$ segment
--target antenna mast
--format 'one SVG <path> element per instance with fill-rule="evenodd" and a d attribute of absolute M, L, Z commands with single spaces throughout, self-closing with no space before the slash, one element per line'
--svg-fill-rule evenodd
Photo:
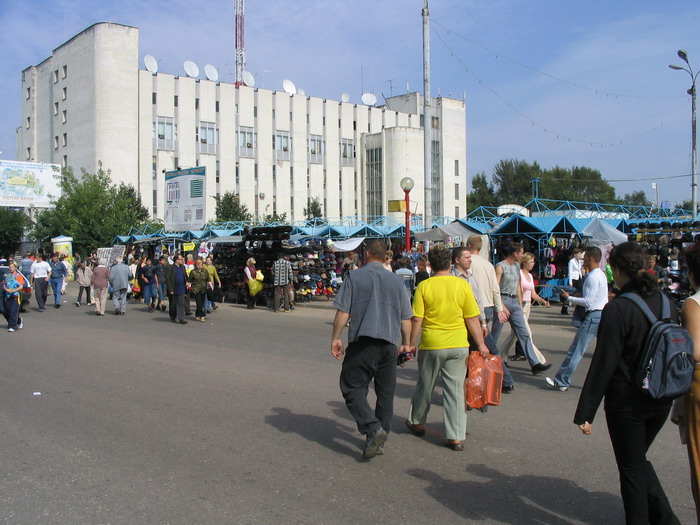
<path fill-rule="evenodd" d="M 235 19 L 235 61 L 236 65 L 235 76 L 235 85 L 240 86 L 243 82 L 243 72 L 245 69 L 245 58 L 244 35 L 244 0 L 233 0 Z"/>

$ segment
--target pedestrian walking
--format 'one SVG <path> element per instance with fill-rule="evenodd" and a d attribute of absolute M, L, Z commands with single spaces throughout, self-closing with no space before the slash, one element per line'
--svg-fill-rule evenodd
<path fill-rule="evenodd" d="M 63 261 L 59 260 L 59 253 L 54 253 L 49 264 L 51 270 L 50 274 L 49 283 L 51 286 L 54 297 L 54 304 L 55 308 L 60 308 L 61 305 L 64 281 L 68 275 L 68 269 Z"/>
<path fill-rule="evenodd" d="M 284 304 L 284 312 L 290 311 L 291 304 L 290 301 L 290 295 L 293 278 L 293 270 L 287 256 L 281 251 L 278 258 L 273 265 L 273 281 L 274 289 L 273 308 L 275 312 L 279 312 L 280 308 L 281 298 L 283 298 Z"/>
<path fill-rule="evenodd" d="M 107 268 L 105 259 L 99 259 L 98 264 L 93 271 L 91 281 L 91 285 L 93 289 L 93 299 L 97 316 L 104 316 L 105 312 L 109 283 L 109 269 Z"/>
<path fill-rule="evenodd" d="M 350 413 L 356 421 L 359 432 L 367 437 L 363 453 L 364 459 L 370 459 L 383 452 L 383 446 L 387 439 L 393 415 L 393 401 L 396 382 L 397 347 L 401 353 L 409 351 L 412 312 L 408 294 L 400 277 L 385 270 L 383 264 L 387 249 L 379 239 L 372 239 L 365 244 L 366 263 L 362 268 L 348 273 L 333 303 L 337 310 L 334 321 L 331 342 L 331 352 L 334 357 L 343 361 L 340 377 L 340 388 Z M 373 382 L 377 401 L 373 410 L 367 400 L 368 387 Z M 349 320 L 348 345 L 345 349 L 339 336 Z"/>
<path fill-rule="evenodd" d="M 51 271 L 51 267 L 43 258 L 43 254 L 37 254 L 35 262 L 32 264 L 30 272 L 30 280 L 35 292 L 35 296 L 39 312 L 44 312 L 47 298 L 48 296 L 48 288 Z"/>
<path fill-rule="evenodd" d="M 167 291 L 169 299 L 169 315 L 172 322 L 183 324 L 187 324 L 187 319 L 185 321 L 186 309 L 185 303 L 188 292 L 189 278 L 184 265 L 184 257 L 180 254 L 173 255 L 174 264 L 166 266 L 166 274 Z"/>
<path fill-rule="evenodd" d="M 93 272 L 91 268 L 87 265 L 85 261 L 81 261 L 75 273 L 75 277 L 76 281 L 79 286 L 79 290 L 75 306 L 80 307 L 83 294 L 85 292 L 85 301 L 88 306 L 92 304 L 91 297 L 91 284 Z"/>
<path fill-rule="evenodd" d="M 194 263 L 194 268 L 190 271 L 189 276 L 191 288 L 191 293 L 194 295 L 196 304 L 195 320 L 201 322 L 206 322 L 206 311 L 204 305 L 204 301 L 207 295 L 212 293 L 212 286 L 209 272 L 203 266 L 201 258 L 197 258 Z"/>
<path fill-rule="evenodd" d="M 125 264 L 124 260 L 120 260 L 109 269 L 109 283 L 112 289 L 112 297 L 115 311 L 115 315 L 125 315 L 126 311 L 126 307 L 129 281 L 133 279 L 133 275 L 129 267 Z"/>
<path fill-rule="evenodd" d="M 28 285 L 27 279 L 18 271 L 18 266 L 16 262 L 12 261 L 8 263 L 9 272 L 4 275 L 2 282 L 3 297 L 4 305 L 3 314 L 8 323 L 8 332 L 12 332 L 23 329 L 23 321 L 19 314 L 21 299 L 21 290 Z"/>

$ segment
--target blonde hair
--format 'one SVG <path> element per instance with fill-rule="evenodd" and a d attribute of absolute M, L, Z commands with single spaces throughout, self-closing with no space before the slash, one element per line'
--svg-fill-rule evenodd
<path fill-rule="evenodd" d="M 526 252 L 521 259 L 520 264 L 521 268 L 523 268 L 528 262 L 536 260 L 535 259 L 535 255 L 530 252 Z"/>
<path fill-rule="evenodd" d="M 256 263 L 255 259 L 251 257 L 246 261 L 246 265 L 254 265 Z"/>

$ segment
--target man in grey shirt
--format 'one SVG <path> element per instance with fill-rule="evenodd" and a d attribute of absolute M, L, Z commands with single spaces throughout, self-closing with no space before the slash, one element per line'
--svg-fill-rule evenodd
<path fill-rule="evenodd" d="M 348 273 L 334 301 L 337 312 L 334 320 L 331 347 L 332 355 L 343 362 L 340 378 L 340 387 L 348 409 L 356 422 L 360 433 L 366 435 L 366 443 L 363 453 L 364 459 L 370 459 L 383 451 L 383 445 L 387 439 L 393 414 L 393 401 L 396 382 L 397 346 L 400 352 L 409 352 L 412 311 L 408 295 L 400 277 L 384 269 L 383 264 L 387 249 L 380 240 L 372 239 L 365 244 L 366 264 L 358 270 Z M 377 405 L 372 409 L 367 400 L 368 388 L 373 379 Z M 343 346 L 340 334 L 350 320 L 347 350 Z"/>

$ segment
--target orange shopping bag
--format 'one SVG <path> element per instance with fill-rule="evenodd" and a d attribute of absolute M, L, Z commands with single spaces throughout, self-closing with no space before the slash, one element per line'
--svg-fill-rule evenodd
<path fill-rule="evenodd" d="M 502 359 L 500 356 L 490 355 L 485 358 L 482 357 L 479 352 L 470 352 L 468 363 L 468 374 L 465 383 L 465 403 L 472 408 L 481 408 L 487 405 L 498 406 L 501 401 L 503 378 Z"/>

